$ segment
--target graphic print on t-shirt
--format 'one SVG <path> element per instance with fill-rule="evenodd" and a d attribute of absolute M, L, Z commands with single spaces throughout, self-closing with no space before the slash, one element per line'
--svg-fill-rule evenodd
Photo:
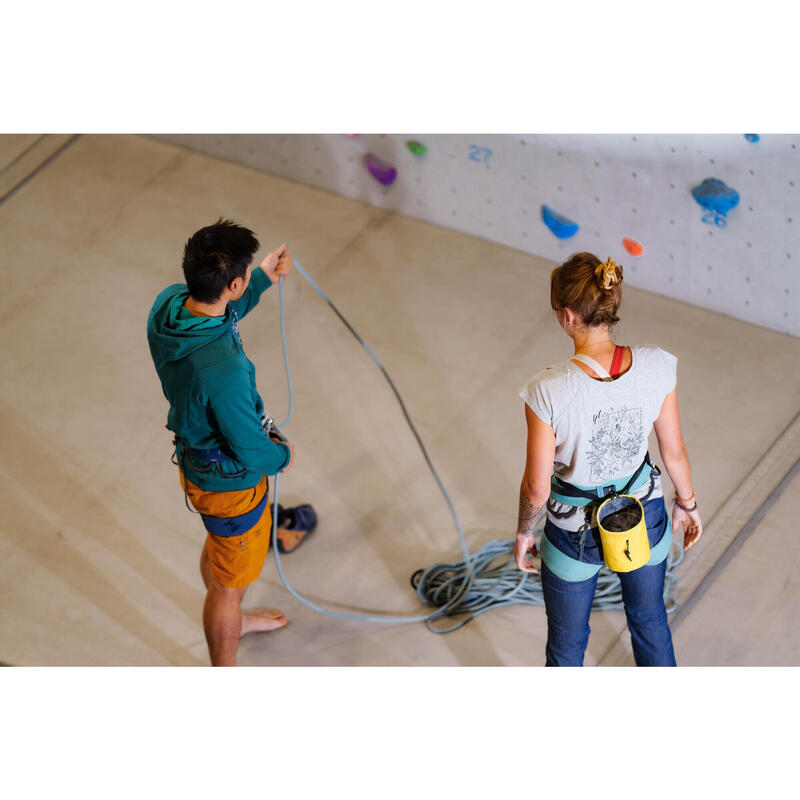
<path fill-rule="evenodd" d="M 632 473 L 638 465 L 636 461 L 643 437 L 642 408 L 624 409 L 607 412 L 600 411 L 593 416 L 592 436 L 590 441 L 591 450 L 588 454 L 588 459 L 591 466 L 591 485 L 598 485 L 608 480 Z"/>

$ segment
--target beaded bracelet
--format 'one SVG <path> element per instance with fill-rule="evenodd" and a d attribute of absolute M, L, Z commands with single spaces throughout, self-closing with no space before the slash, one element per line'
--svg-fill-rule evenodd
<path fill-rule="evenodd" d="M 689 503 L 695 496 L 695 492 L 693 491 L 691 495 L 687 498 L 683 498 L 677 495 L 676 491 L 675 494 L 676 499 L 682 502 Z"/>
<path fill-rule="evenodd" d="M 676 493 L 675 498 L 675 503 L 678 507 L 687 512 L 691 512 L 697 510 L 697 504 L 696 500 L 693 507 L 688 508 L 682 504 Z"/>

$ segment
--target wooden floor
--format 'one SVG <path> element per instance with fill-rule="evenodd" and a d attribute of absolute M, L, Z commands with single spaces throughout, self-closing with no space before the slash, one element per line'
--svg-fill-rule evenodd
<path fill-rule="evenodd" d="M 140 136 L 38 136 L 0 135 L 0 239 L 3 243 L 3 291 L 0 295 L 0 473 L 0 660 L 14 665 L 206 665 L 208 658 L 200 619 L 204 595 L 198 564 L 204 534 L 199 520 L 186 510 L 173 466 L 164 399 L 147 348 L 145 325 L 150 305 L 162 287 L 181 280 L 182 246 L 192 232 L 224 215 L 255 229 L 265 253 L 285 240 L 390 371 L 457 508 L 472 550 L 492 538 L 513 537 L 524 452 L 524 416 L 517 390 L 538 369 L 567 357 L 571 350 L 548 305 L 550 262 Z M 789 479 L 781 495 L 762 505 L 785 475 L 786 446 L 771 470 L 757 468 L 780 443 L 800 411 L 800 340 L 626 286 L 617 341 L 656 344 L 678 356 L 680 415 L 707 533 L 679 568 L 687 601 L 700 586 L 674 632 L 678 662 L 687 665 L 798 665 L 800 658 L 797 516 L 800 511 L 800 478 Z M 287 328 L 296 406 L 287 433 L 296 445 L 296 466 L 281 482 L 282 502 L 312 502 L 320 516 L 318 531 L 282 564 L 291 583 L 315 602 L 346 613 L 421 614 L 409 577 L 417 568 L 461 558 L 454 524 L 391 392 L 369 357 L 297 273 L 286 286 Z M 242 640 L 241 665 L 543 665 L 546 626 L 544 608 L 514 607 L 488 613 L 452 635 L 436 636 L 419 623 L 389 624 L 334 621 L 303 606 L 284 590 L 271 555 L 244 605 L 281 607 L 291 618 L 286 630 Z M 271 291 L 240 327 L 268 410 L 279 420 L 286 414 L 287 396 L 280 342 L 277 292 Z M 586 664 L 629 664 L 623 613 L 593 613 Z M 749 517 L 727 512 L 745 490 L 754 509 L 766 511 L 723 568 L 710 573 Z"/>

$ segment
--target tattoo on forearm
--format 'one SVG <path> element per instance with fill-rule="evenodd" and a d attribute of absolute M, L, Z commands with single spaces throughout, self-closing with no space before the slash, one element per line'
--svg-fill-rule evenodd
<path fill-rule="evenodd" d="M 535 506 L 527 495 L 521 490 L 520 495 L 519 516 L 517 532 L 526 534 L 533 533 L 535 526 L 544 514 L 547 505 Z"/>

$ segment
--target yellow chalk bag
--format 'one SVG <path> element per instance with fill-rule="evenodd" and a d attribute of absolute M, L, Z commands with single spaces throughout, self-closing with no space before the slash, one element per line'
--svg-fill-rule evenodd
<path fill-rule="evenodd" d="M 601 540 L 605 563 L 613 572 L 629 572 L 647 564 L 650 558 L 650 548 L 643 506 L 637 497 L 622 494 L 613 496 L 606 500 L 598 507 L 596 517 Z M 638 520 L 632 527 L 622 531 L 607 530 L 603 524 L 610 515 L 619 511 L 631 511 L 630 516 Z"/>

